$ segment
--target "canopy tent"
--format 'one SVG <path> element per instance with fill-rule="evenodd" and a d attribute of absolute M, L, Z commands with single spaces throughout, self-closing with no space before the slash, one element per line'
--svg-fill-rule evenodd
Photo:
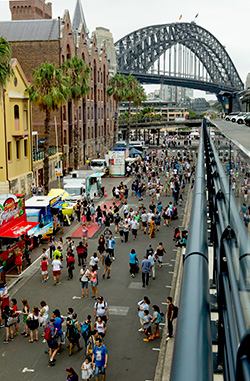
<path fill-rule="evenodd" d="M 55 197 L 60 196 L 62 201 L 66 199 L 68 197 L 69 197 L 68 191 L 67 193 L 64 189 L 58 189 L 54 188 L 56 189 L 51 189 L 48 195 L 48 196 L 52 196 Z"/>
<path fill-rule="evenodd" d="M 1 237 L 12 238 L 17 238 L 25 234 L 30 230 L 39 224 L 36 222 L 31 222 L 23 221 L 13 226 L 9 229 L 1 233 Z"/>

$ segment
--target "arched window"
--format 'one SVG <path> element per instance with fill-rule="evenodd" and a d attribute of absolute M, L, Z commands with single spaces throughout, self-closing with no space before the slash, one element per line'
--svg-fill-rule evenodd
<path fill-rule="evenodd" d="M 67 59 L 71 59 L 71 49 L 69 44 L 68 43 L 66 47 Z"/>
<path fill-rule="evenodd" d="M 14 107 L 14 119 L 19 119 L 19 107 L 20 106 L 16 105 Z"/>

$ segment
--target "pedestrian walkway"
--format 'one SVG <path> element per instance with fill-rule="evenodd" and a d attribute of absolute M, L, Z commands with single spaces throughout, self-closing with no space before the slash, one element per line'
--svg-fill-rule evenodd
<path fill-rule="evenodd" d="M 98 226 L 97 222 L 91 223 L 91 225 L 92 226 L 88 227 L 88 237 L 91 238 L 93 237 L 95 233 L 99 230 L 100 227 Z M 71 235 L 72 238 L 81 238 L 82 236 L 82 227 L 81 225 L 76 228 L 76 229 Z M 112 206 L 114 201 L 112 200 L 108 200 L 104 202 L 102 203 L 104 204 L 100 205 L 102 210 L 105 205 L 106 205 L 108 211 L 111 205 Z M 120 201 L 115 201 L 115 204 L 119 207 L 121 203 Z M 104 218 L 103 219 L 104 221 Z"/>

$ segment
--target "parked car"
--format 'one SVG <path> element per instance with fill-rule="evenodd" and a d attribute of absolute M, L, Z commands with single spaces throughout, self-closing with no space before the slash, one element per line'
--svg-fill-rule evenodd
<path fill-rule="evenodd" d="M 238 120 L 244 117 L 246 113 L 245 112 L 242 112 L 238 113 L 238 115 L 232 117 L 231 120 L 233 123 L 236 122 L 238 122 Z"/>
<path fill-rule="evenodd" d="M 227 121 L 231 121 L 232 119 L 233 118 L 239 114 L 239 112 L 233 112 L 229 114 L 225 117 L 226 122 Z"/>
<path fill-rule="evenodd" d="M 245 119 L 244 121 L 247 127 L 248 125 L 250 128 L 250 115 L 248 115 Z"/>

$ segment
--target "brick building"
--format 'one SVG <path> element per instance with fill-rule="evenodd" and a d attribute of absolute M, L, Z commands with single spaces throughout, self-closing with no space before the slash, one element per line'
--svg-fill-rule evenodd
<path fill-rule="evenodd" d="M 107 89 L 109 81 L 109 64 L 105 44 L 98 40 L 98 45 L 95 33 L 90 39 L 80 0 L 77 0 L 75 12 L 72 23 L 67 9 L 62 18 L 54 19 L 50 18 L 50 3 L 46 4 L 44 0 L 24 0 L 22 1 L 10 1 L 10 7 L 12 14 L 12 21 L 0 22 L 0 35 L 6 38 L 11 43 L 12 49 L 12 56 L 18 59 L 29 81 L 32 81 L 32 70 L 44 62 L 54 62 L 58 65 L 62 64 L 66 59 L 76 55 L 84 60 L 90 66 L 92 73 L 89 84 L 91 89 L 89 95 L 79 103 L 78 113 L 79 117 L 79 131 L 80 151 L 79 155 L 80 165 L 84 165 L 87 158 L 91 159 L 97 155 L 101 156 L 113 145 L 115 103 L 112 97 L 107 97 Z M 60 111 L 55 113 L 58 129 L 58 142 L 63 161 L 63 168 L 67 170 L 73 164 L 74 124 L 74 104 L 70 101 L 62 106 Z M 38 132 L 38 142 L 42 142 L 44 135 L 44 114 L 33 105 L 32 110 L 32 122 L 33 130 Z M 55 136 L 54 114 L 51 124 L 50 147 L 56 146 Z M 38 172 L 33 175 L 37 181 L 42 182 L 41 165 L 38 180 Z M 54 167 L 50 167 L 52 181 L 54 177 Z M 39 149 L 43 149 L 41 143 Z"/>

